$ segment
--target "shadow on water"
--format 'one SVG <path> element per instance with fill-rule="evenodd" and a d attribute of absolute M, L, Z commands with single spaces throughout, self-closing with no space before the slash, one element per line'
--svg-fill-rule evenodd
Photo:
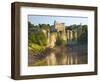
<path fill-rule="evenodd" d="M 65 47 L 67 46 L 63 46 L 52 48 L 47 48 L 42 52 L 37 54 L 29 55 L 29 56 L 28 59 L 29 57 L 28 64 L 30 66 L 46 66 L 61 65 L 67 65 L 82 64 L 87 64 L 88 63 L 87 60 L 87 46 L 85 45 L 82 45 L 78 46 L 69 46 Z"/>

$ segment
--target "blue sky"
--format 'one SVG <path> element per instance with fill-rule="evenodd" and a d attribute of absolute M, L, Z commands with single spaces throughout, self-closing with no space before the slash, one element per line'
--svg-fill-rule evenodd
<path fill-rule="evenodd" d="M 83 25 L 88 25 L 88 18 L 86 17 L 76 17 L 64 16 L 66 17 L 60 16 L 43 16 L 33 15 L 29 15 L 28 18 L 28 22 L 29 20 L 32 24 L 36 25 L 41 24 L 48 24 L 53 25 L 55 20 L 61 23 L 65 23 L 66 26 L 73 25 L 73 24 L 77 24 L 77 25 L 81 23 Z"/>

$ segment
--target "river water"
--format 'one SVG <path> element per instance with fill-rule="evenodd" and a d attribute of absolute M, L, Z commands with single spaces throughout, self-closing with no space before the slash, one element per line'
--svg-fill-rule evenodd
<path fill-rule="evenodd" d="M 45 56 L 44 54 L 43 56 L 41 52 L 40 55 L 36 56 L 31 56 L 33 55 L 29 56 L 29 63 L 28 61 L 30 67 L 31 66 L 46 66 L 61 65 L 67 65 L 82 64 L 87 64 L 88 62 L 87 47 L 86 45 L 81 45 L 79 46 L 75 46 L 61 47 L 56 47 L 52 50 L 48 50 L 46 54 L 45 52 Z"/>

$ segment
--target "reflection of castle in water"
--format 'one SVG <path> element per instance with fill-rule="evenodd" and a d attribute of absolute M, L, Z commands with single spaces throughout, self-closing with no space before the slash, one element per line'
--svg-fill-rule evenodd
<path fill-rule="evenodd" d="M 78 59 L 80 59 L 79 55 L 76 54 L 78 53 L 74 53 L 74 55 L 65 53 L 62 54 L 62 53 L 63 52 L 59 53 L 63 55 L 55 54 L 55 52 L 51 52 L 50 55 L 49 55 L 46 57 L 47 65 L 64 65 L 68 64 L 66 65 L 78 64 L 82 62 Z"/>
<path fill-rule="evenodd" d="M 47 35 L 48 39 L 48 46 L 50 47 L 54 47 L 55 45 L 56 40 L 57 36 L 57 33 L 59 33 L 60 37 L 67 42 L 65 43 L 68 44 L 77 44 L 77 40 L 80 35 L 82 32 L 82 28 L 81 23 L 77 29 L 67 29 L 66 31 L 65 24 L 64 23 L 60 23 L 56 21 L 54 21 L 54 25 L 51 26 L 50 31 L 51 32 L 44 30 L 43 32 Z"/>

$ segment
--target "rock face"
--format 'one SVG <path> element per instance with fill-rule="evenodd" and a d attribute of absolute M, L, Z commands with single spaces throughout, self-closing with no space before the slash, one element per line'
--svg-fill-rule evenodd
<path fill-rule="evenodd" d="M 48 47 L 53 48 L 55 46 L 56 38 L 57 37 L 56 34 L 51 34 L 48 38 Z"/>

